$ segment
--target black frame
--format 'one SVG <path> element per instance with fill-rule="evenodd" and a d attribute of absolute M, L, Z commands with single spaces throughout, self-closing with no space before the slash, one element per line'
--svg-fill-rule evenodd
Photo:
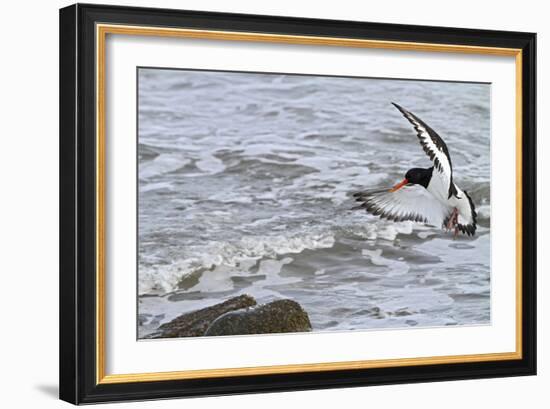
<path fill-rule="evenodd" d="M 299 390 L 526 375 L 536 375 L 536 54 L 536 34 L 529 33 L 386 24 L 189 11 L 77 4 L 60 10 L 60 356 L 60 399 L 76 404 L 111 401 L 140 400 L 177 397 Z M 96 362 L 95 199 L 96 148 L 95 143 L 95 23 L 104 23 L 195 28 L 218 30 L 335 37 L 513 48 L 522 49 L 523 167 L 523 227 L 522 360 L 429 365 L 285 374 L 262 375 L 186 380 L 107 384 L 96 384 Z"/>

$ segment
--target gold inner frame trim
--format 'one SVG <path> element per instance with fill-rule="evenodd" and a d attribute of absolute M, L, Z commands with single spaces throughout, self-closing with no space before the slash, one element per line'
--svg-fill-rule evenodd
<path fill-rule="evenodd" d="M 301 36 L 261 33 L 172 28 L 107 24 L 96 24 L 96 210 L 96 365 L 96 383 L 100 384 L 212 378 L 217 377 L 243 376 L 376 368 L 457 363 L 517 360 L 522 358 L 522 140 L 522 49 L 444 44 L 373 40 L 312 36 Z M 516 282 L 516 350 L 512 352 L 407 358 L 286 365 L 229 368 L 164 372 L 117 374 L 105 374 L 105 174 L 105 44 L 107 34 L 216 40 L 347 47 L 411 51 L 461 53 L 506 56 L 514 56 L 516 68 Z"/>

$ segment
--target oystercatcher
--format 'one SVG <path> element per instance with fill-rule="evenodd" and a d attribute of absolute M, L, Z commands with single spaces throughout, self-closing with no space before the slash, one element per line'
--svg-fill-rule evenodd
<path fill-rule="evenodd" d="M 441 137 L 428 125 L 415 115 L 396 104 L 392 103 L 413 126 L 422 147 L 433 163 L 431 168 L 413 168 L 407 171 L 403 180 L 390 189 L 371 189 L 355 193 L 356 201 L 363 203 L 353 209 L 364 209 L 371 214 L 395 221 L 402 221 L 409 220 L 442 227 L 449 231 L 454 229 L 454 238 L 461 232 L 472 237 L 475 233 L 477 224 L 477 215 L 474 204 L 467 192 L 462 190 L 454 183 L 451 158 L 447 146 Z"/>

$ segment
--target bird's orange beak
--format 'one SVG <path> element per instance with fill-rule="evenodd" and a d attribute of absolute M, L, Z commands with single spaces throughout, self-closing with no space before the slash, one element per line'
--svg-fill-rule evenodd
<path fill-rule="evenodd" d="M 404 180 L 397 184 L 389 190 L 391 191 L 389 192 L 394 192 L 398 190 L 409 183 L 408 179 L 405 178 Z"/>

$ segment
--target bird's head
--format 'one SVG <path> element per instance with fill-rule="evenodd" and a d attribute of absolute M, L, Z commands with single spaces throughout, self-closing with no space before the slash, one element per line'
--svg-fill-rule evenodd
<path fill-rule="evenodd" d="M 420 168 L 413 168 L 407 171 L 403 180 L 390 189 L 390 192 L 394 192 L 400 189 L 404 186 L 417 184 L 427 188 L 432 175 L 433 167 L 428 169 Z"/>

